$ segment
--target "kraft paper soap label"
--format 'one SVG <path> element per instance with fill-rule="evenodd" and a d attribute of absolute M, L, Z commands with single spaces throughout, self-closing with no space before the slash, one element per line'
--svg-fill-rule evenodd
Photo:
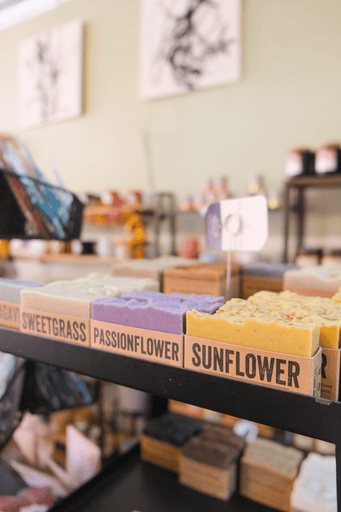
<path fill-rule="evenodd" d="M 3 301 L 0 301 L 0 325 L 6 327 L 20 330 L 20 304 Z"/>
<path fill-rule="evenodd" d="M 341 349 L 334 349 L 322 348 L 322 360 L 321 383 L 321 397 L 331 400 L 338 400 L 339 398 L 340 365 L 340 359 Z"/>
<path fill-rule="evenodd" d="M 20 315 L 20 327 L 21 331 L 34 335 L 52 338 L 54 339 L 85 346 L 90 346 L 90 320 L 81 318 L 71 317 L 38 311 L 31 310 L 23 308 Z"/>
<path fill-rule="evenodd" d="M 114 353 L 131 357 L 160 363 L 172 366 L 183 367 L 183 336 L 137 328 L 93 320 L 91 320 L 91 347 Z"/>
<path fill-rule="evenodd" d="M 253 383 L 309 395 L 320 396 L 321 390 L 321 348 L 316 352 L 315 356 L 310 358 L 272 352 L 207 340 L 185 335 L 185 356 L 184 367 L 199 372 L 209 373 L 227 378 L 239 379 Z"/>

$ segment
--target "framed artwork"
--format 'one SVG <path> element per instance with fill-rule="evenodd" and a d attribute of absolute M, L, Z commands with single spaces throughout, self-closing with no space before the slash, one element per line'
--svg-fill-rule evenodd
<path fill-rule="evenodd" d="M 19 115 L 22 128 L 32 127 L 65 120 L 79 116 L 82 112 L 83 36 L 83 24 L 79 21 L 73 21 L 58 28 L 22 42 L 19 49 Z"/>
<path fill-rule="evenodd" d="M 142 98 L 149 99 L 184 93 L 189 91 L 212 87 L 237 81 L 241 75 L 241 0 L 142 0 L 141 27 L 142 38 L 141 47 L 141 72 L 140 85 Z"/>

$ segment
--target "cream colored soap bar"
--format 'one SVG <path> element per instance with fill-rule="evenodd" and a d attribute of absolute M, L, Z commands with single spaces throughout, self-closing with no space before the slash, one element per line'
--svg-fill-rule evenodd
<path fill-rule="evenodd" d="M 255 314 L 254 316 L 232 315 L 217 312 L 212 315 L 193 311 L 187 313 L 187 335 L 196 337 L 269 351 L 308 357 L 312 357 L 317 351 L 319 344 L 319 328 L 311 322 L 298 321 L 284 317 L 280 318 L 276 315 Z"/>
<path fill-rule="evenodd" d="M 170 255 L 151 259 L 134 259 L 125 261 L 125 262 L 114 264 L 112 268 L 112 276 L 129 277 L 142 277 L 156 279 L 160 279 L 164 270 L 178 266 L 190 266 L 200 262 L 192 259 L 188 259 Z"/>
<path fill-rule="evenodd" d="M 136 291 L 159 291 L 159 282 L 149 279 L 114 277 L 107 275 L 90 274 L 89 276 L 71 281 L 60 281 L 49 284 L 39 288 L 26 289 L 21 292 L 21 307 L 23 308 L 79 318 L 91 318 L 91 304 L 93 300 L 111 296 L 116 297 Z"/>

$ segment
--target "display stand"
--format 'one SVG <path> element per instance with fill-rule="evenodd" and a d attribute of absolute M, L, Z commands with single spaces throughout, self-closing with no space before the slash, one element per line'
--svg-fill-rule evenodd
<path fill-rule="evenodd" d="M 227 379 L 206 374 L 117 355 L 46 338 L 33 336 L 8 329 L 0 328 L 0 350 L 22 357 L 35 360 L 122 385 L 150 393 L 259 423 L 333 443 L 336 445 L 336 456 L 337 466 L 341 469 L 341 403 L 250 384 L 242 381 Z M 230 508 L 231 511 L 243 510 L 266 511 L 267 507 L 253 506 L 248 500 L 249 508 Z M 341 496 L 341 471 L 337 471 L 338 496 Z M 341 500 L 338 499 L 338 511 L 341 512 Z"/>
<path fill-rule="evenodd" d="M 303 247 L 304 231 L 304 223 L 306 210 L 305 205 L 305 191 L 309 188 L 341 188 L 341 174 L 330 174 L 328 175 L 304 176 L 300 176 L 287 181 L 285 185 L 284 206 L 284 247 L 283 262 L 286 263 L 289 261 L 288 249 L 289 251 L 289 226 L 290 228 L 291 199 L 292 191 L 296 192 L 297 199 L 296 224 L 296 236 L 297 240 L 296 245 L 296 257 Z"/>

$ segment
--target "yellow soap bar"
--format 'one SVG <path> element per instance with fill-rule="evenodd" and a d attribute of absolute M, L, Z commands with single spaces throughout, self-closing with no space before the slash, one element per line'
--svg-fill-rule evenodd
<path fill-rule="evenodd" d="M 266 292 L 258 292 L 248 300 L 253 304 L 266 309 L 268 303 L 268 311 L 273 312 L 289 314 L 293 316 L 298 320 L 302 318 L 309 319 L 319 327 L 320 331 L 320 346 L 326 348 L 338 349 L 340 345 L 341 319 L 341 309 L 339 305 L 333 302 L 333 300 L 327 298 L 303 296 L 294 292 L 287 291 L 277 294 Z"/>
<path fill-rule="evenodd" d="M 243 321 L 233 321 L 233 317 L 228 318 L 214 314 L 212 315 L 193 310 L 187 313 L 187 335 L 205 339 L 263 350 L 300 356 L 311 357 L 315 354 L 319 346 L 319 330 L 317 326 L 311 323 L 303 323 L 301 327 L 297 322 L 287 323 L 283 322 L 279 319 L 271 318 L 268 319 L 260 317 L 256 318 L 244 318 Z"/>

